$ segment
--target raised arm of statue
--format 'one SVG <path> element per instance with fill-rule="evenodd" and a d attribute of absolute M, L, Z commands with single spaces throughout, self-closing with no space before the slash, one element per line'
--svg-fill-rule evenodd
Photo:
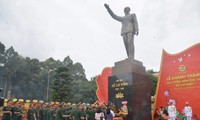
<path fill-rule="evenodd" d="M 108 12 L 111 16 L 112 18 L 120 22 L 122 21 L 122 17 L 116 15 L 110 8 L 108 4 L 104 4 L 104 5 Z"/>

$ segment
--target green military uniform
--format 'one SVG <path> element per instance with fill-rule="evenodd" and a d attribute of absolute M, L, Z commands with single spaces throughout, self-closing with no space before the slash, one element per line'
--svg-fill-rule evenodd
<path fill-rule="evenodd" d="M 60 106 L 56 111 L 56 115 L 55 120 L 62 120 L 63 119 L 62 114 L 63 116 L 63 110 Z"/>
<path fill-rule="evenodd" d="M 95 116 L 96 110 L 93 109 L 88 111 L 89 119 L 90 120 L 95 120 Z"/>
<path fill-rule="evenodd" d="M 86 111 L 85 110 L 81 110 L 80 112 L 80 116 L 81 120 L 84 120 L 86 117 Z"/>
<path fill-rule="evenodd" d="M 30 120 L 34 120 L 33 109 L 31 107 L 28 111 L 27 115 L 27 119 Z"/>
<path fill-rule="evenodd" d="M 67 110 L 67 112 L 66 110 L 64 114 L 67 115 L 71 115 L 71 110 Z M 66 120 L 72 120 L 71 116 L 66 118 L 64 119 Z"/>
<path fill-rule="evenodd" d="M 12 118 L 11 114 L 9 113 L 4 113 L 2 117 L 2 120 L 11 120 Z M 2 110 L 3 111 L 8 111 L 12 112 L 13 115 L 13 108 L 8 106 L 4 106 Z"/>
<path fill-rule="evenodd" d="M 23 113 L 21 109 L 19 110 L 20 114 L 18 118 L 18 120 L 23 120 L 23 114 L 22 116 Z"/>
<path fill-rule="evenodd" d="M 50 109 L 49 112 L 49 120 L 55 120 L 56 110 L 54 109 Z"/>
<path fill-rule="evenodd" d="M 35 115 L 36 119 L 37 120 L 39 119 L 39 112 L 35 107 L 33 110 L 33 114 Z"/>
<path fill-rule="evenodd" d="M 65 119 L 63 120 L 72 120 L 71 113 L 71 109 L 70 108 L 72 107 L 68 106 L 67 107 L 64 112 L 64 115 L 71 115 L 69 117 L 65 117 Z"/>
<path fill-rule="evenodd" d="M 78 109 L 76 109 L 72 112 L 73 120 L 80 120 L 81 114 L 81 110 L 77 108 Z"/>
<path fill-rule="evenodd" d="M 22 118 L 22 114 L 21 116 L 22 112 L 20 109 L 21 108 L 15 107 L 13 107 L 13 112 L 12 119 L 15 120 L 21 120 Z M 16 112 L 19 112 L 19 114 L 14 113 Z"/>
<path fill-rule="evenodd" d="M 47 120 L 47 115 L 48 109 L 46 108 L 40 108 L 39 111 L 39 120 Z"/>
<path fill-rule="evenodd" d="M 46 114 L 46 119 L 44 120 L 50 120 L 50 109 L 47 109 Z"/>
<path fill-rule="evenodd" d="M 48 116 L 48 108 L 44 108 L 44 120 L 47 120 Z"/>
<path fill-rule="evenodd" d="M 39 111 L 39 120 L 45 120 L 44 117 L 44 113 L 45 115 L 44 110 L 44 108 L 40 108 Z"/>
<path fill-rule="evenodd" d="M 29 109 L 28 112 L 28 117 L 27 115 L 28 120 L 35 120 L 34 117 L 34 115 L 37 120 L 38 118 L 38 113 L 36 109 Z"/>

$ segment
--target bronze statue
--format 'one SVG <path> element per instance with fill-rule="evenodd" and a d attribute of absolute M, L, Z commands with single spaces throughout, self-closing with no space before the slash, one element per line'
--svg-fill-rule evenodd
<path fill-rule="evenodd" d="M 111 16 L 114 19 L 122 23 L 121 34 L 121 35 L 123 38 L 123 39 L 125 46 L 127 54 L 129 58 L 133 58 L 134 60 L 134 35 L 138 35 L 139 32 L 137 19 L 135 14 L 134 13 L 130 14 L 130 9 L 129 7 L 125 7 L 124 10 L 125 16 L 121 17 L 116 15 L 110 8 L 108 4 L 104 4 L 104 5 L 108 12 Z"/>

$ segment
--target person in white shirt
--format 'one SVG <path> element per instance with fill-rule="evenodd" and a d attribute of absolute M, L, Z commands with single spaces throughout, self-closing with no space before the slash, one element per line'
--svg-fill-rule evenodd
<path fill-rule="evenodd" d="M 185 102 L 186 106 L 184 108 L 184 115 L 186 116 L 186 120 L 192 120 L 192 107 L 189 106 L 189 102 Z"/>
<path fill-rule="evenodd" d="M 110 111 L 112 114 L 114 118 L 115 116 L 114 110 L 113 112 L 110 108 Z"/>
<path fill-rule="evenodd" d="M 171 99 L 169 102 L 168 111 L 169 116 L 168 114 L 169 117 L 169 120 L 176 120 L 176 107 L 177 106 L 173 105 L 173 101 Z"/>
<path fill-rule="evenodd" d="M 105 117 L 103 111 L 102 113 L 101 107 L 98 107 L 96 112 L 95 115 L 95 120 L 105 120 Z"/>

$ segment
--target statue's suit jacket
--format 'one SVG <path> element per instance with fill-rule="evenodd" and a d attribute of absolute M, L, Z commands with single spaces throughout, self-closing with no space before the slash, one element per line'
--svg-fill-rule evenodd
<path fill-rule="evenodd" d="M 108 10 L 108 11 L 112 18 L 122 23 L 121 34 L 122 36 L 124 33 L 133 32 L 134 34 L 139 31 L 138 26 L 138 24 L 136 16 L 133 12 L 133 14 L 129 14 L 122 17 L 118 16 L 115 14 L 114 13 L 109 7 Z"/>

